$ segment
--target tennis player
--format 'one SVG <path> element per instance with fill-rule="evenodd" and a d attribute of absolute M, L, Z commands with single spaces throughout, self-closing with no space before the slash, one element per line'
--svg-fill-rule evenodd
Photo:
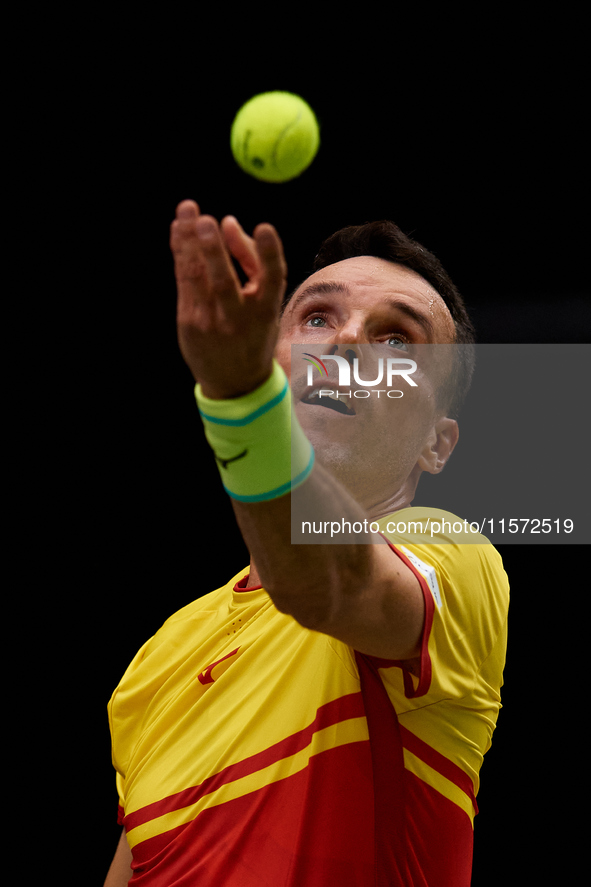
<path fill-rule="evenodd" d="M 219 223 L 190 200 L 180 203 L 170 232 L 178 292 L 178 332 L 181 351 L 196 380 L 196 399 L 208 440 L 251 559 L 236 576 L 226 576 L 220 561 L 220 584 L 171 617 L 135 656 L 108 705 L 123 831 L 104 887 L 335 887 L 469 887 L 479 771 L 497 722 L 506 646 L 508 583 L 499 554 L 482 536 L 463 540 L 451 529 L 458 517 L 411 505 L 422 472 L 437 474 L 444 468 L 458 440 L 458 411 L 470 381 L 473 330 L 460 296 L 436 258 L 388 221 L 344 229 L 327 240 L 317 255 L 313 272 L 285 302 L 286 269 L 280 237 L 270 224 L 259 225 L 250 238 L 232 216 Z M 338 384 L 339 357 L 358 373 L 370 345 L 407 362 L 419 345 L 453 345 L 417 363 L 415 381 L 399 400 L 343 393 Z M 291 543 L 292 508 L 298 501 L 318 524 L 365 528 L 337 544 L 329 535 L 300 545 Z M 328 371 L 310 384 L 307 361 L 291 359 L 295 343 Z M 424 525 L 423 535 L 404 533 L 409 524 Z M 241 265 L 247 282 L 240 283 L 232 259 Z"/>

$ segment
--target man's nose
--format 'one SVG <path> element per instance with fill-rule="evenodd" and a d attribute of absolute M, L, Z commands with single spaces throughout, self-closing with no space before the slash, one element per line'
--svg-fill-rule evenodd
<path fill-rule="evenodd" d="M 328 355 L 339 357 L 343 357 L 355 372 L 369 373 L 371 378 L 374 378 L 375 371 L 379 371 L 379 348 L 372 344 L 366 341 L 362 342 L 349 342 L 341 344 L 331 344 L 328 349 Z"/>
<path fill-rule="evenodd" d="M 353 366 L 353 361 L 358 355 L 355 349 L 350 347 L 350 345 L 345 345 L 333 344 L 329 349 L 329 354 L 345 357 L 351 366 Z"/>
<path fill-rule="evenodd" d="M 369 340 L 365 326 L 365 317 L 353 315 L 345 319 L 344 323 L 336 329 L 331 337 L 331 345 L 338 345 L 340 354 L 344 355 L 347 345 L 350 346 L 369 344 Z"/>

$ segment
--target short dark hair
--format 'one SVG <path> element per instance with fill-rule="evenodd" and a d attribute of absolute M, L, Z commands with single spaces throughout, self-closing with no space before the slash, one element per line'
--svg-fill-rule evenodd
<path fill-rule="evenodd" d="M 322 244 L 314 260 L 312 273 L 343 260 L 363 256 L 373 256 L 404 266 L 419 274 L 439 293 L 449 310 L 455 326 L 455 344 L 462 345 L 458 352 L 453 371 L 445 386 L 440 389 L 440 400 L 444 402 L 450 417 L 457 418 L 470 386 L 474 369 L 475 353 L 475 331 L 462 297 L 437 257 L 419 243 L 408 236 L 393 221 L 383 220 L 344 228 L 329 236 Z"/>

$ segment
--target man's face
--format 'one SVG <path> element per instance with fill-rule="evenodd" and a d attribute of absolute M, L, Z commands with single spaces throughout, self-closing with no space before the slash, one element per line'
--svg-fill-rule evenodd
<path fill-rule="evenodd" d="M 336 410 L 326 397 L 319 398 L 310 391 L 307 379 L 308 363 L 297 358 L 292 366 L 292 345 L 306 345 L 305 352 L 318 356 L 335 353 L 351 362 L 357 356 L 360 378 L 371 379 L 377 377 L 368 362 L 368 354 L 377 364 L 377 353 L 385 357 L 412 358 L 413 345 L 453 344 L 455 329 L 450 313 L 441 296 L 418 274 L 402 266 L 374 257 L 358 257 L 333 264 L 313 274 L 294 293 L 282 317 L 276 355 L 290 380 L 296 413 L 303 429 L 315 447 L 317 459 L 332 470 L 347 487 L 368 507 L 377 506 L 387 484 L 389 498 L 411 481 L 416 486 L 422 467 L 417 467 L 441 415 L 436 398 L 437 382 L 447 367 L 435 365 L 444 358 L 434 349 L 422 349 L 422 357 L 415 377 L 419 386 L 404 389 L 404 397 L 397 399 L 376 396 L 343 399 L 349 406 L 349 413 Z M 315 378 L 326 389 L 338 390 L 336 362 L 330 361 L 325 364 L 331 372 L 330 380 Z"/>

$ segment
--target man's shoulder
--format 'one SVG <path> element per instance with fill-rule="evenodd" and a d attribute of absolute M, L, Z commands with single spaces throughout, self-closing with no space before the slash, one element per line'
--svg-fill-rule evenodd
<path fill-rule="evenodd" d="M 459 516 L 440 509 L 424 507 L 410 507 L 393 513 L 379 521 L 384 537 L 415 566 L 429 580 L 429 571 L 435 571 L 438 582 L 449 590 L 470 589 L 472 601 L 476 598 L 480 588 L 485 599 L 498 598 L 505 608 L 508 603 L 509 587 L 500 552 L 481 534 L 478 527 Z"/>
<path fill-rule="evenodd" d="M 225 584 L 210 592 L 204 594 L 174 612 L 162 623 L 160 628 L 143 644 L 131 663 L 128 671 L 134 671 L 140 664 L 150 660 L 151 666 L 155 665 L 160 656 L 164 655 L 166 660 L 172 660 L 175 654 L 182 658 L 184 648 L 193 648 L 201 637 L 208 634 L 212 625 L 220 618 L 220 614 L 227 610 L 232 600 L 234 586 L 249 572 L 247 567 Z"/>
<path fill-rule="evenodd" d="M 224 611 L 228 612 L 235 584 L 249 571 L 247 567 L 224 585 L 199 597 L 169 616 L 161 626 L 140 648 L 131 661 L 113 695 L 113 699 L 124 689 L 128 692 L 150 694 L 155 686 L 173 673 L 186 660 L 188 655 L 198 654 L 199 649 L 206 643 L 214 626 L 218 623 Z M 206 660 L 209 652 L 204 649 L 203 655 Z"/>
<path fill-rule="evenodd" d="M 199 618 L 200 614 L 206 615 L 214 612 L 231 598 L 235 587 L 249 572 L 250 568 L 246 567 L 224 584 L 211 591 L 205 593 L 193 600 L 188 604 L 171 614 L 163 624 L 160 631 L 171 627 L 178 623 L 184 623 L 193 618 Z"/>

